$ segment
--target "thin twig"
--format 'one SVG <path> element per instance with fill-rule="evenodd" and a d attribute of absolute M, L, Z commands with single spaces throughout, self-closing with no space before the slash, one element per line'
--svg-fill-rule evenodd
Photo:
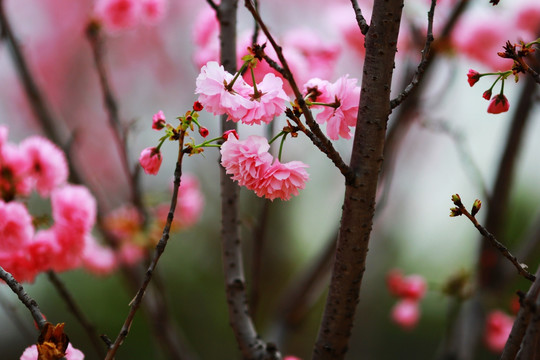
<path fill-rule="evenodd" d="M 427 68 L 428 62 L 428 58 L 430 50 L 431 45 L 434 39 L 433 34 L 433 22 L 436 3 L 436 0 L 432 0 L 430 9 L 428 12 L 428 23 L 426 40 L 421 59 L 413 78 L 411 82 L 395 99 L 391 100 L 390 105 L 392 109 L 393 109 L 400 105 L 419 84 Z"/>
<path fill-rule="evenodd" d="M 48 271 L 47 276 L 66 304 L 69 309 L 81 325 L 86 333 L 98 355 L 102 359 L 105 355 L 103 344 L 94 326 L 86 317 L 83 311 L 79 307 L 75 300 L 64 284 L 54 271 Z"/>
<path fill-rule="evenodd" d="M 465 215 L 473 224 L 485 239 L 486 239 L 496 248 L 500 251 L 502 255 L 508 259 L 516 268 L 519 274 L 531 281 L 535 281 L 535 276 L 528 272 L 525 268 L 524 264 L 520 263 L 515 256 L 513 256 L 505 246 L 496 239 L 494 235 L 493 235 L 477 221 L 474 214 L 479 210 L 480 206 L 476 206 L 477 210 L 473 210 L 473 213 L 470 213 L 464 206 L 459 198 L 457 194 L 453 196 L 453 203 L 458 207 L 451 209 L 452 213 L 451 216 Z M 479 199 L 475 203 L 479 203 Z"/>
<path fill-rule="evenodd" d="M 119 334 L 111 347 L 107 353 L 106 360 L 112 360 L 114 357 L 119 347 L 127 336 L 131 327 L 134 317 L 142 302 L 146 290 L 152 278 L 153 273 L 161 256 L 164 251 L 168 241 L 171 225 L 173 220 L 176 207 L 182 170 L 184 131 L 181 131 L 179 141 L 179 148 L 178 157 L 174 174 L 174 184 L 172 197 L 169 211 L 166 223 L 164 227 L 162 236 L 155 248 L 152 260 L 146 272 L 142 283 L 136 295 L 130 304 L 130 310 Z"/>
<path fill-rule="evenodd" d="M 252 45 L 257 44 L 260 30 L 259 23 L 256 21 L 254 21 L 254 27 L 252 37 Z M 259 1 L 257 0 L 253 0 L 254 2 L 254 6 L 257 11 L 259 11 Z"/>
<path fill-rule="evenodd" d="M 219 12 L 219 6 L 212 0 L 206 0 L 210 7 L 216 11 L 217 12 Z"/>
<path fill-rule="evenodd" d="M 362 34 L 366 35 L 369 29 L 369 26 L 365 18 L 364 18 L 360 8 L 358 4 L 357 0 L 351 0 L 352 5 L 355 12 L 356 18 L 358 24 Z"/>
<path fill-rule="evenodd" d="M 338 152 L 336 151 L 331 142 L 324 134 L 314 119 L 312 114 L 307 105 L 298 87 L 288 64 L 283 54 L 281 46 L 279 46 L 262 20 L 259 14 L 255 8 L 251 0 L 245 0 L 245 6 L 250 12 L 259 25 L 274 49 L 283 68 L 285 77 L 289 83 L 293 91 L 297 101 L 306 119 L 306 123 L 314 135 L 311 139 L 315 146 L 319 148 L 334 164 L 340 171 L 345 178 L 348 184 L 353 184 L 356 180 L 356 176 L 347 164 L 343 160 Z"/>
<path fill-rule="evenodd" d="M 23 304 L 27 307 L 37 325 L 40 330 L 42 329 L 46 322 L 45 318 L 42 314 L 36 301 L 28 296 L 22 285 L 8 272 L 6 271 L 0 266 L 0 277 L 11 289 L 18 297 Z"/>

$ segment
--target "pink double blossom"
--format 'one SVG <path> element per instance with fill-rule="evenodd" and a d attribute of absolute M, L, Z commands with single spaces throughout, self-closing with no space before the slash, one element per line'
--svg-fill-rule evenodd
<path fill-rule="evenodd" d="M 241 122 L 248 125 L 266 123 L 270 123 L 275 117 L 280 115 L 285 111 L 286 105 L 290 100 L 283 89 L 283 81 L 272 73 L 268 73 L 264 77 L 261 83 L 257 84 L 257 89 L 260 95 L 256 94 L 253 98 L 253 107 L 248 110 L 245 116 L 241 118 Z"/>
<path fill-rule="evenodd" d="M 337 140 L 341 137 L 347 139 L 351 139 L 351 132 L 350 128 L 355 126 L 357 117 L 360 97 L 360 89 L 356 84 L 358 79 L 349 79 L 347 75 L 339 78 L 335 83 L 329 83 L 323 80 L 317 79 L 313 79 L 308 82 L 304 88 L 316 85 L 317 89 L 321 94 L 316 100 L 318 102 L 325 102 L 332 106 L 325 106 L 317 105 L 316 107 L 323 109 L 315 118 L 318 123 L 326 123 L 326 131 L 329 138 L 333 140 Z"/>
<path fill-rule="evenodd" d="M 229 136 L 227 141 L 221 146 L 222 164 L 226 170 L 226 173 L 232 175 L 232 179 L 236 181 L 242 186 L 254 191 L 258 196 L 273 200 L 277 198 L 284 200 L 289 200 L 292 195 L 298 195 L 298 190 L 304 188 L 309 176 L 304 169 L 308 166 L 298 161 L 294 161 L 283 164 L 273 159 L 272 155 L 268 152 L 269 146 L 268 142 L 265 138 L 257 136 L 251 136 L 244 140 L 240 141 L 233 136 Z"/>
<path fill-rule="evenodd" d="M 30 162 L 30 166 L 28 174 L 35 183 L 34 185 L 38 193 L 43 197 L 48 196 L 52 190 L 65 183 L 68 177 L 68 169 L 66 157 L 61 149 L 46 138 L 35 136 L 24 139 L 20 144 L 20 149 L 24 155 Z"/>

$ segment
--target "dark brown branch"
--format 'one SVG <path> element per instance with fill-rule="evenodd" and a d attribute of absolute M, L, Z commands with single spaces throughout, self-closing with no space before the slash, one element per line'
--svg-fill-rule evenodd
<path fill-rule="evenodd" d="M 219 12 L 219 6 L 212 0 L 206 0 L 210 7 L 216 11 L 217 12 Z"/>
<path fill-rule="evenodd" d="M 314 119 L 297 85 L 293 75 L 280 47 L 275 40 L 262 20 L 259 14 L 250 0 L 245 0 L 245 6 L 251 13 L 254 18 L 259 24 L 264 33 L 274 49 L 283 68 L 284 74 L 292 89 L 299 105 L 306 119 L 306 123 L 310 129 L 314 136 L 310 137 L 308 136 L 315 146 L 319 148 L 334 164 L 338 168 L 345 178 L 347 183 L 353 183 L 357 180 L 354 173 L 346 163 L 342 159 L 339 153 L 336 151 L 331 142 L 324 134 Z"/>
<path fill-rule="evenodd" d="M 6 271 L 0 266 L 0 279 L 2 279 L 18 297 L 21 302 L 27 307 L 31 314 L 39 329 L 42 329 L 46 322 L 35 300 L 29 297 L 23 287 L 10 273 Z"/>
<path fill-rule="evenodd" d="M 92 22 L 87 26 L 86 32 L 86 36 L 91 46 L 94 62 L 98 75 L 104 103 L 108 116 L 109 125 L 111 129 L 120 158 L 122 167 L 129 185 L 131 201 L 145 218 L 147 214 L 140 195 L 139 180 L 139 171 L 131 171 L 127 145 L 127 138 L 120 119 L 117 101 L 110 84 L 109 78 L 106 67 L 104 63 L 104 41 L 99 24 Z"/>
<path fill-rule="evenodd" d="M 428 64 L 428 58 L 430 50 L 431 44 L 434 40 L 433 33 L 433 22 L 436 3 L 436 0 L 432 0 L 430 9 L 428 12 L 428 23 L 426 40 L 421 59 L 413 78 L 411 82 L 395 99 L 391 100 L 390 104 L 392 109 L 393 109 L 400 105 L 410 94 L 419 84 L 427 68 Z"/>
<path fill-rule="evenodd" d="M 252 45 L 257 44 L 260 31 L 260 27 L 257 21 L 254 21 L 254 27 L 252 37 Z M 253 0 L 254 2 L 254 6 L 257 12 L 259 12 L 259 1 L 257 0 Z"/>
<path fill-rule="evenodd" d="M 61 280 L 54 271 L 48 271 L 47 276 L 65 302 L 71 312 L 80 323 L 86 333 L 99 357 L 102 358 L 105 356 L 104 345 L 99 336 L 94 326 L 86 317 L 83 311 L 79 307 L 75 300 Z"/>
<path fill-rule="evenodd" d="M 352 5 L 355 12 L 356 18 L 358 24 L 362 34 L 366 35 L 369 29 L 369 26 L 365 18 L 364 18 L 360 8 L 358 4 L 357 0 L 351 0 Z"/>
<path fill-rule="evenodd" d="M 160 258 L 164 251 L 168 241 L 170 232 L 171 225 L 173 220 L 176 207 L 182 171 L 183 147 L 184 135 L 184 131 L 180 132 L 178 157 L 174 174 L 174 184 L 172 198 L 166 223 L 164 227 L 162 236 L 155 248 L 151 262 L 146 272 L 142 283 L 136 295 L 130 304 L 130 310 L 119 334 L 107 353 L 105 360 L 113 360 L 118 349 L 128 334 L 135 315 L 141 304 L 147 288 Z"/>
<path fill-rule="evenodd" d="M 534 313 L 540 311 L 540 307 L 535 304 L 540 298 L 540 266 L 536 273 L 536 281 L 531 286 L 526 295 L 520 299 L 521 306 L 515 320 L 511 331 L 500 359 L 503 360 L 514 360 L 519 351 L 528 328 L 532 317 Z"/>
<path fill-rule="evenodd" d="M 473 224 L 484 238 L 493 246 L 505 257 L 514 265 L 520 275 L 531 281 L 535 281 L 535 276 L 528 272 L 525 268 L 523 264 L 518 261 L 516 257 L 512 255 L 506 247 L 496 239 L 494 235 L 492 234 L 478 222 L 474 215 L 475 211 L 471 213 L 466 209 L 459 198 L 457 194 L 453 196 L 453 203 L 458 207 L 451 209 L 452 213 L 451 216 L 456 216 L 465 215 Z M 476 211 L 480 210 L 478 205 L 478 207 Z"/>
<path fill-rule="evenodd" d="M 251 268 L 251 282 L 249 302 L 250 310 L 252 318 L 255 319 L 259 302 L 261 290 L 261 277 L 264 245 L 266 238 L 266 233 L 267 225 L 269 221 L 269 217 L 271 202 L 264 200 L 261 207 L 261 210 L 257 217 L 259 220 L 253 232 L 252 241 L 253 246 Z"/>
<path fill-rule="evenodd" d="M 375 209 L 375 198 L 380 170 L 382 165 L 386 130 L 390 111 L 390 94 L 396 49 L 403 4 L 403 0 L 375 0 L 370 27 L 365 40 L 366 54 L 364 63 L 358 117 L 351 155 L 350 168 L 357 180 L 352 184 L 347 182 L 346 186 L 341 221 L 330 286 L 322 319 L 313 353 L 312 359 L 343 359 L 347 351 L 359 298 L 365 266 Z"/>
<path fill-rule="evenodd" d="M 224 168 L 220 166 L 221 208 L 221 227 L 222 257 L 226 295 L 230 324 L 235 335 L 236 341 L 244 359 L 259 359 L 264 360 L 281 359 L 281 355 L 273 345 L 267 344 L 259 338 L 249 311 L 245 280 L 244 265 L 242 255 L 242 249 L 238 226 L 238 212 L 239 188 L 227 175 Z M 222 0 L 219 6 L 218 17 L 220 29 L 221 62 L 226 71 L 233 73 L 237 71 L 236 56 L 236 48 L 237 0 Z M 222 132 L 229 130 L 236 129 L 236 124 L 228 120 L 225 114 L 221 119 L 221 128 Z"/>

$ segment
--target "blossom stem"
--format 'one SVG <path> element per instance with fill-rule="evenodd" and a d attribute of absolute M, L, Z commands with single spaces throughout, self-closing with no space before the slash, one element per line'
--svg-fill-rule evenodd
<path fill-rule="evenodd" d="M 284 134 L 281 140 L 278 155 L 278 160 L 281 161 L 282 152 L 285 140 L 287 136 L 287 134 L 285 131 Z"/>
<path fill-rule="evenodd" d="M 236 81 L 240 75 L 244 72 L 249 63 L 249 61 L 245 61 L 240 70 L 238 70 L 233 78 L 230 83 L 227 84 L 226 88 L 228 91 L 232 91 L 233 86 Z"/>
<path fill-rule="evenodd" d="M 254 91 L 254 97 L 257 98 L 258 96 L 258 92 L 255 77 L 255 76 L 252 65 L 251 67 L 250 65 L 250 70 L 252 79 Z"/>

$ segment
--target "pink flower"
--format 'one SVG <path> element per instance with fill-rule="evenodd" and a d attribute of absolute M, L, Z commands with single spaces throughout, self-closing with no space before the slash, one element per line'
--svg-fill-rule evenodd
<path fill-rule="evenodd" d="M 162 156 L 160 151 L 155 147 L 148 147 L 143 150 L 140 155 L 139 160 L 140 165 L 142 166 L 146 174 L 155 175 L 158 173 L 162 162 Z"/>
<path fill-rule="evenodd" d="M 420 318 L 420 310 L 417 301 L 408 299 L 404 299 L 396 303 L 391 312 L 391 317 L 392 321 L 401 327 L 406 330 L 412 330 L 417 324 Z"/>
<path fill-rule="evenodd" d="M 32 222 L 32 218 L 27 209 L 23 204 L 16 202 L 12 202 L 6 203 L 0 200 L 0 250 L 4 252 L 16 251 L 27 244 L 32 238 L 34 234 L 34 228 Z"/>
<path fill-rule="evenodd" d="M 260 84 L 257 84 L 257 89 L 261 96 L 255 94 L 253 104 L 255 105 L 250 109 L 249 109 L 246 115 L 240 119 L 242 123 L 249 125 L 260 124 L 261 122 L 270 123 L 276 115 L 277 116 L 283 113 L 289 98 L 285 93 L 283 89 L 283 84 L 282 80 L 271 73 L 267 73 Z"/>
<path fill-rule="evenodd" d="M 387 274 L 386 281 L 390 293 L 395 296 L 412 300 L 419 300 L 424 297 L 427 289 L 427 284 L 424 278 L 420 275 L 410 275 L 406 277 L 402 275 L 401 271 L 397 269 L 393 269 Z"/>
<path fill-rule="evenodd" d="M 120 248 L 117 254 L 117 258 L 120 263 L 130 266 L 134 265 L 143 259 L 145 255 L 145 249 L 142 247 L 133 243 L 125 242 Z"/>
<path fill-rule="evenodd" d="M 216 16 L 216 12 L 209 7 L 203 7 L 201 11 L 196 17 L 194 23 L 194 27 L 192 32 L 192 36 L 195 47 L 193 58 L 196 67 L 200 68 L 211 61 L 217 61 L 219 58 L 219 22 Z"/>
<path fill-rule="evenodd" d="M 64 228 L 71 234 L 75 232 L 83 234 L 90 232 L 95 222 L 97 205 L 95 199 L 86 187 L 78 185 L 68 185 L 54 190 L 51 195 L 52 214 L 56 226 Z"/>
<path fill-rule="evenodd" d="M 47 271 L 53 268 L 53 265 L 60 251 L 56 234 L 56 232 L 52 229 L 38 231 L 30 243 L 28 243 L 25 250 L 29 255 L 38 271 Z"/>
<path fill-rule="evenodd" d="M 263 178 L 265 172 L 271 165 L 273 158 L 268 151 L 270 147 L 266 138 L 258 136 L 250 136 L 245 140 L 240 141 L 233 136 L 229 135 L 227 141 L 225 141 L 221 147 L 221 164 L 226 169 L 226 173 L 232 175 L 233 180 L 238 181 L 239 185 L 248 187 L 248 189 L 255 189 Z"/>
<path fill-rule="evenodd" d="M 97 16 L 108 30 L 113 31 L 123 30 L 134 27 L 138 22 L 141 10 L 139 1 L 135 0 L 98 0 L 95 7 L 95 11 Z"/>
<path fill-rule="evenodd" d="M 300 360 L 302 359 L 294 356 L 287 355 L 289 356 L 286 356 L 282 359 L 285 360 Z"/>
<path fill-rule="evenodd" d="M 292 195 L 298 195 L 300 189 L 304 189 L 305 183 L 309 178 L 309 176 L 305 169 L 307 165 L 299 161 L 292 161 L 284 164 L 280 163 L 278 159 L 275 159 L 274 164 L 266 170 L 261 180 L 255 188 L 253 189 L 258 196 L 273 200 L 277 198 L 284 200 L 290 200 Z"/>
<path fill-rule="evenodd" d="M 118 242 L 128 241 L 136 236 L 142 229 L 142 225 L 144 221 L 143 217 L 137 208 L 132 205 L 125 205 L 112 211 L 105 216 L 104 222 L 104 226 L 109 234 L 110 233 Z"/>
<path fill-rule="evenodd" d="M 88 235 L 85 238 L 85 246 L 82 255 L 82 264 L 87 270 L 96 275 L 107 275 L 114 271 L 117 267 L 118 263 L 114 251 L 107 247 L 100 245 L 92 236 Z"/>
<path fill-rule="evenodd" d="M 196 80 L 196 88 L 195 93 L 199 95 L 198 101 L 210 112 L 216 115 L 227 114 L 231 120 L 236 122 L 243 118 L 247 114 L 248 110 L 255 106 L 254 102 L 248 99 L 253 92 L 252 88 L 246 84 L 242 77 L 237 78 L 231 90 L 226 89 L 226 85 L 232 81 L 233 75 L 225 71 L 223 67 L 216 62 L 211 61 L 201 68 L 201 72 Z"/>
<path fill-rule="evenodd" d="M 152 120 L 152 129 L 160 131 L 165 125 L 166 121 L 163 111 L 160 110 L 160 111 L 153 115 Z"/>
<path fill-rule="evenodd" d="M 42 197 L 48 196 L 53 189 L 65 183 L 68 177 L 68 170 L 67 161 L 62 150 L 47 139 L 38 136 L 34 136 L 26 139 L 20 143 L 20 148 L 31 163 L 29 174 L 35 181 L 35 185 L 38 192 Z"/>
<path fill-rule="evenodd" d="M 28 174 L 32 165 L 31 160 L 21 151 L 19 147 L 9 143 L 4 143 L 0 150 L 0 198 L 8 201 L 12 200 L 18 195 L 26 196 L 30 194 L 32 189 L 33 179 L 28 176 Z"/>
<path fill-rule="evenodd" d="M 480 77 L 480 74 L 476 71 L 470 68 L 467 74 L 469 86 L 470 84 L 471 88 L 475 83 L 479 81 Z"/>
<path fill-rule="evenodd" d="M 268 142 L 265 138 L 257 136 L 251 136 L 244 140 L 240 141 L 233 136 L 229 136 L 227 141 L 221 147 L 221 153 L 222 157 L 221 164 L 226 168 L 226 173 L 232 175 L 232 179 L 236 181 L 242 186 L 254 191 L 258 196 L 267 198 L 271 200 L 278 198 L 285 200 L 289 200 L 292 195 L 298 195 L 298 190 L 305 188 L 305 183 L 309 177 L 307 173 L 304 169 L 307 165 L 297 161 L 282 164 L 276 159 L 272 165 L 273 156 L 268 152 L 269 148 Z"/>
<path fill-rule="evenodd" d="M 508 338 L 512 328 L 514 319 L 501 311 L 497 310 L 490 313 L 486 319 L 486 323 L 484 335 L 484 339 L 485 343 L 489 350 L 493 351 L 495 353 L 501 353 L 503 350 Z"/>
<path fill-rule="evenodd" d="M 338 79 L 335 83 L 329 85 L 327 89 L 330 98 L 334 105 L 334 107 L 323 106 L 323 110 L 316 117 L 317 122 L 322 123 L 326 122 L 327 126 L 326 130 L 330 139 L 336 140 L 340 137 L 347 139 L 351 138 L 350 127 L 356 126 L 356 122 L 360 97 L 360 88 L 356 86 L 357 79 L 349 79 L 348 75 Z"/>
<path fill-rule="evenodd" d="M 487 110 L 488 113 L 495 114 L 503 113 L 508 111 L 510 106 L 508 101 L 506 97 L 502 94 L 496 94 L 491 100 Z"/>
<path fill-rule="evenodd" d="M 167 4 L 167 0 L 143 0 L 141 3 L 141 17 L 143 22 L 149 25 L 154 25 L 160 22 L 164 17 L 166 12 Z"/>
<path fill-rule="evenodd" d="M 68 360 L 84 360 L 84 354 L 79 350 L 73 347 L 71 343 L 69 343 L 66 350 L 65 358 Z M 27 347 L 21 356 L 19 360 L 36 360 L 38 357 L 38 352 L 36 344 Z"/>

